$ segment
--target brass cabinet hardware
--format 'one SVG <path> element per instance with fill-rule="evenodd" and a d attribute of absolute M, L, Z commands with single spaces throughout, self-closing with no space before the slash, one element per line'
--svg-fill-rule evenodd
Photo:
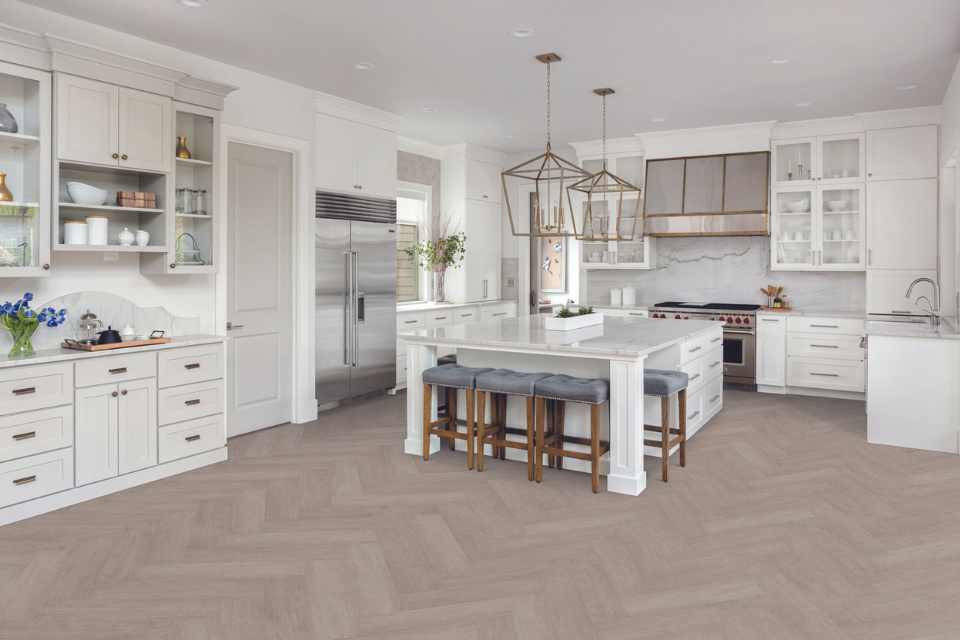
<path fill-rule="evenodd" d="M 115 398 L 119 396 L 118 391 L 114 390 L 111 394 L 111 396 Z"/>
<path fill-rule="evenodd" d="M 116 368 L 110 369 L 107 371 L 111 374 L 118 374 L 127 373 L 127 368 L 125 367 L 119 367 L 121 368 Z"/>
<path fill-rule="evenodd" d="M 185 437 L 185 441 L 189 442 L 193 442 L 199 440 L 200 440 L 201 436 L 199 435 L 193 435 Z"/>
<path fill-rule="evenodd" d="M 122 154 L 120 157 L 121 160 L 126 160 L 128 159 L 128 155 L 126 154 Z"/>
<path fill-rule="evenodd" d="M 184 404 L 188 406 L 192 406 L 200 404 L 201 400 L 199 399 L 192 399 L 184 402 Z"/>
<path fill-rule="evenodd" d="M 111 158 L 114 159 L 119 159 L 119 153 L 113 153 L 112 155 L 111 153 Z"/>
<path fill-rule="evenodd" d="M 121 395 L 127 395 L 128 391 L 127 389 L 123 389 L 122 391 L 121 389 Z"/>
<path fill-rule="evenodd" d="M 36 475 L 32 475 L 21 478 L 15 479 L 12 481 L 14 485 L 18 486 L 31 483 L 37 480 Z"/>
<path fill-rule="evenodd" d="M 200 368 L 200 364 L 198 363 L 190 363 L 185 365 L 184 364 L 185 369 L 191 370 Z"/>
<path fill-rule="evenodd" d="M 36 437 L 36 431 L 32 431 L 13 435 L 12 438 L 16 441 L 20 441 L 30 439 Z"/>
<path fill-rule="evenodd" d="M 24 387 L 26 388 L 15 389 L 11 392 L 15 395 L 19 396 L 32 394 L 36 392 L 36 387 Z"/>

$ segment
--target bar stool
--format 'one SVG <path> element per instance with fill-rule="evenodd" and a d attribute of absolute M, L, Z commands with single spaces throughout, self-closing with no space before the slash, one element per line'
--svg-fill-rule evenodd
<path fill-rule="evenodd" d="M 448 415 L 448 409 L 445 394 L 437 398 L 438 417 Z M 438 366 L 457 363 L 456 354 L 449 354 L 438 357 L 437 362 Z M 448 444 L 451 450 L 455 450 L 455 441 L 449 439 Z"/>
<path fill-rule="evenodd" d="M 600 457 L 609 451 L 609 441 L 600 440 L 600 410 L 609 400 L 609 383 L 602 379 L 577 378 L 566 375 L 555 375 L 538 381 L 535 386 L 536 450 L 535 480 L 542 482 L 543 453 L 555 458 L 562 467 L 562 457 L 570 457 L 591 462 L 592 490 L 597 494 L 600 490 Z M 565 405 L 568 401 L 590 406 L 590 439 L 564 435 L 561 423 L 565 415 Z M 552 433 L 544 434 L 544 419 L 547 400 L 552 400 Z M 565 442 L 590 447 L 589 453 L 564 448 Z"/>
<path fill-rule="evenodd" d="M 477 471 L 484 472 L 485 444 L 492 444 L 494 458 L 505 459 L 507 447 L 527 451 L 528 480 L 533 481 L 534 474 L 535 439 L 534 435 L 535 415 L 534 398 L 535 386 L 537 382 L 552 375 L 545 373 L 525 373 L 504 369 L 497 369 L 477 375 L 476 382 L 477 422 Z M 509 396 L 520 396 L 526 398 L 526 429 L 511 428 L 506 425 L 506 403 Z M 485 411 L 487 393 L 490 395 L 492 415 L 490 425 L 486 422 Z M 510 440 L 507 435 L 521 435 L 525 437 L 525 441 Z"/>
<path fill-rule="evenodd" d="M 430 454 L 430 434 L 447 440 L 453 445 L 457 439 L 467 441 L 467 468 L 472 470 L 474 463 L 474 442 L 475 436 L 474 413 L 474 392 L 477 375 L 491 370 L 487 368 L 473 368 L 449 364 L 430 368 L 423 372 L 423 459 L 428 462 Z M 433 385 L 446 390 L 447 415 L 435 421 L 430 420 Z M 459 433 L 457 421 L 457 390 L 465 390 L 466 400 L 466 433 Z"/>
<path fill-rule="evenodd" d="M 659 397 L 661 402 L 661 425 L 644 425 L 644 431 L 660 433 L 660 440 L 644 440 L 644 446 L 661 447 L 662 482 L 668 482 L 670 449 L 679 444 L 679 465 L 685 468 L 686 430 L 686 392 L 689 380 L 689 375 L 681 371 L 647 369 L 644 373 L 644 395 Z M 678 428 L 673 428 L 670 413 L 671 397 L 676 393 L 678 400 Z"/>

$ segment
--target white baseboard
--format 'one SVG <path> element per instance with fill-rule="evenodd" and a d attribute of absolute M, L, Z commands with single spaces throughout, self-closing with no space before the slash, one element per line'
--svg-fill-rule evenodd
<path fill-rule="evenodd" d="M 0 526 L 8 524 L 56 510 L 151 482 L 228 460 L 227 446 L 210 451 L 124 475 L 60 492 L 13 505 L 0 509 Z"/>

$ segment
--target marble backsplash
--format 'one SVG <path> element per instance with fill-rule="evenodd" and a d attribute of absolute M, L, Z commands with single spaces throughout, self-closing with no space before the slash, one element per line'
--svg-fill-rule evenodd
<path fill-rule="evenodd" d="M 200 334 L 205 324 L 201 318 L 176 317 L 162 307 L 140 307 L 123 297 L 103 292 L 77 292 L 50 300 L 34 301 L 31 306 L 37 309 L 48 307 L 67 309 L 67 322 L 56 328 L 44 326 L 38 328 L 32 340 L 35 350 L 57 348 L 64 339 L 78 337 L 80 333 L 78 325 L 80 317 L 88 310 L 96 314 L 103 324 L 103 328 L 110 326 L 119 331 L 128 325 L 133 327 L 138 334 L 148 334 L 154 330 L 163 330 L 167 337 Z M 0 353 L 4 353 L 11 348 L 11 339 L 8 331 L 2 330 L 0 334 Z"/>
<path fill-rule="evenodd" d="M 628 285 L 636 287 L 638 304 L 651 304 L 663 301 L 697 301 L 765 304 L 765 299 L 759 290 L 769 284 L 783 285 L 789 303 L 798 308 L 834 309 L 840 311 L 861 311 L 865 309 L 865 273 L 838 272 L 818 273 L 770 271 L 770 254 L 769 239 L 765 237 L 730 237 L 702 238 L 656 238 L 656 268 L 649 271 L 589 271 L 587 278 L 587 303 L 593 305 L 609 304 L 609 289 Z"/>

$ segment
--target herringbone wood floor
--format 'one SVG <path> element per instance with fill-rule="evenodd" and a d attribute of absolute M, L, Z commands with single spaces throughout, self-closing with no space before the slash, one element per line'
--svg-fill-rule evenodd
<path fill-rule="evenodd" d="M 0 637 L 7 639 L 269 639 L 386 638 L 404 640 L 535 638 L 700 638 L 707 639 L 834 638 L 960 638 L 960 458 L 866 444 L 862 403 L 728 392 L 726 410 L 690 444 L 687 469 L 674 468 L 668 486 L 649 473 L 648 490 L 640 498 L 591 493 L 588 475 L 546 470 L 543 486 L 527 484 L 523 464 L 490 461 L 486 474 L 464 471 L 462 454 L 444 450 L 427 463 L 401 453 L 403 399 L 385 397 L 344 408 L 306 425 L 288 425 L 231 440 L 230 461 L 0 529 Z"/>

